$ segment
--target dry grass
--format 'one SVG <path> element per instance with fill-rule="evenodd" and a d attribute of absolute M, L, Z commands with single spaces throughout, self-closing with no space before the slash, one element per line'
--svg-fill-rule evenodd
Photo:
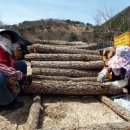
<path fill-rule="evenodd" d="M 87 125 L 88 124 L 93 124 L 110 123 L 114 123 L 123 122 L 124 120 L 117 115 L 110 109 L 105 105 L 99 102 L 96 98 L 92 97 L 58 97 L 60 96 L 56 97 L 57 96 L 45 97 L 44 95 L 43 100 L 43 104 L 44 108 L 42 126 L 44 129 L 53 128 L 53 129 L 67 127 L 83 127 Z"/>
<path fill-rule="evenodd" d="M 0 130 L 2 129 L 5 130 L 12 130 L 10 129 L 14 130 L 16 129 L 18 125 L 23 125 L 25 122 L 26 124 L 26 122 L 30 108 L 30 107 L 32 103 L 32 99 L 28 97 L 20 97 L 20 101 L 21 99 L 24 103 L 24 107 L 18 109 L 14 111 L 1 111 L 0 114 Z"/>

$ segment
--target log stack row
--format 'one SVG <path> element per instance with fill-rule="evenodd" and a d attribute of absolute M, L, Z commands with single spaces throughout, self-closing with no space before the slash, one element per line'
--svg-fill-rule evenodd
<path fill-rule="evenodd" d="M 28 50 L 31 53 L 25 56 L 26 60 L 31 61 L 33 80 L 31 87 L 25 87 L 25 92 L 28 93 L 34 93 L 55 94 L 59 94 L 78 95 L 105 94 L 114 94 L 121 93 L 122 89 L 108 86 L 106 87 L 96 82 L 96 78 L 99 72 L 103 68 L 103 64 L 102 57 L 99 52 L 96 48 L 96 44 L 92 43 L 94 44 L 85 45 L 82 43 L 69 43 L 67 42 L 63 44 L 54 42 L 48 43 L 40 41 L 41 44 L 36 43 L 29 47 Z"/>

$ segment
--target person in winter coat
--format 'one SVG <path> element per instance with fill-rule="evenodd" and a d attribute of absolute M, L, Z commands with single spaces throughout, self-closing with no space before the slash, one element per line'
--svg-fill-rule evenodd
<path fill-rule="evenodd" d="M 16 61 L 12 58 L 13 56 L 13 52 L 15 51 L 17 44 L 13 44 L 13 37 L 9 34 L 5 32 L 6 33 L 0 33 L 0 110 L 5 110 L 16 109 L 23 106 L 23 102 L 17 100 L 17 96 L 21 90 L 21 88 L 24 82 L 27 78 L 26 73 L 27 75 L 27 66 L 24 60 L 20 60 Z"/>
<path fill-rule="evenodd" d="M 108 85 L 112 85 L 118 87 L 124 87 L 128 85 L 128 81 L 130 76 L 130 47 L 128 46 L 119 46 L 116 48 L 116 52 L 115 54 L 108 62 L 108 67 L 104 67 L 102 71 L 98 74 L 97 81 L 101 83 L 102 83 L 107 86 Z M 113 79 L 116 81 L 108 82 L 104 83 L 105 79 L 112 71 L 113 75 Z"/>

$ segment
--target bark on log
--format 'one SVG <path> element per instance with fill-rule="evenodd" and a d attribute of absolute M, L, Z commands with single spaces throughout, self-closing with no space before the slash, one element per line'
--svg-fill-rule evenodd
<path fill-rule="evenodd" d="M 41 107 L 40 103 L 41 101 L 41 97 L 39 96 L 35 96 L 34 99 L 34 101 L 30 109 L 29 115 L 27 121 L 25 125 L 25 129 L 28 130 L 36 130 L 37 126 L 38 126 L 39 118 Z"/>
<path fill-rule="evenodd" d="M 73 78 L 62 76 L 50 76 L 38 75 L 34 75 L 31 77 L 35 80 L 51 80 L 64 81 L 71 81 L 78 82 L 87 81 L 91 81 L 96 82 L 97 81 L 97 77 L 85 77 Z"/>
<path fill-rule="evenodd" d="M 25 86 L 24 88 L 24 92 L 27 93 L 32 93 L 49 94 L 56 94 L 73 95 L 91 95 L 108 94 L 118 94 L 122 93 L 123 90 L 120 88 L 119 88 L 112 86 L 106 87 L 102 86 L 102 84 L 95 82 L 89 82 L 91 81 L 85 82 L 81 82 L 65 81 L 67 82 L 63 81 L 51 81 L 45 80 L 41 80 L 39 81 L 33 81 L 31 85 L 32 86 Z"/>
<path fill-rule="evenodd" d="M 71 43 L 67 41 L 55 40 L 36 40 L 35 39 L 34 44 L 40 43 L 41 44 L 47 44 L 60 45 L 71 45 Z"/>
<path fill-rule="evenodd" d="M 31 53 L 33 54 L 29 54 L 25 55 L 25 59 L 28 60 L 33 60 L 38 61 L 40 60 L 43 61 L 41 60 L 46 61 L 93 61 L 102 60 L 102 56 L 93 55 L 83 54 L 45 54 Z"/>
<path fill-rule="evenodd" d="M 97 44 L 96 43 L 88 44 L 87 43 L 81 44 L 75 44 L 69 43 L 63 44 L 59 43 L 61 44 L 57 43 L 53 44 L 55 43 L 45 43 L 41 45 L 47 45 L 59 47 L 66 47 L 72 49 L 70 48 L 81 49 L 94 50 L 98 49 L 97 48 Z M 34 44 L 38 44 L 41 42 L 38 42 Z"/>
<path fill-rule="evenodd" d="M 130 130 L 130 123 L 124 122 L 120 122 L 122 123 L 112 123 L 98 124 L 90 124 L 85 127 L 86 126 L 82 127 L 73 127 L 59 128 L 46 128 L 48 129 L 44 128 L 40 130 Z"/>
<path fill-rule="evenodd" d="M 70 45 L 74 46 L 79 45 L 89 45 L 87 43 L 83 42 L 71 42 L 59 40 L 36 40 L 35 39 L 34 44 L 38 44 L 38 43 L 42 44 L 55 45 Z M 92 44 L 97 44 L 95 43 L 89 43 Z"/>
<path fill-rule="evenodd" d="M 34 75 L 38 75 L 53 76 L 61 76 L 76 77 L 96 77 L 97 76 L 99 71 L 91 71 L 89 70 L 85 71 L 81 70 L 69 69 L 59 69 L 45 68 L 33 68 L 32 70 L 32 74 Z"/>
<path fill-rule="evenodd" d="M 28 46 L 28 51 L 31 53 L 59 53 L 74 54 L 91 54 L 100 55 L 99 51 L 95 50 L 96 51 L 91 50 L 79 49 L 74 49 L 72 48 L 70 49 L 66 47 L 62 48 L 64 47 L 60 47 L 50 46 L 38 44 L 35 44 L 31 46 Z"/>
<path fill-rule="evenodd" d="M 57 68 L 61 69 L 59 68 L 66 69 L 70 69 L 85 70 L 101 70 L 103 67 L 103 61 L 91 61 L 87 62 L 79 61 L 32 61 L 31 63 L 32 67 L 37 68 Z"/>
<path fill-rule="evenodd" d="M 120 105 L 116 103 L 112 100 L 109 98 L 105 96 L 102 96 L 98 98 L 100 99 L 100 100 L 110 108 L 116 113 L 126 120 L 126 121 L 130 121 L 130 111 L 129 111 Z"/>

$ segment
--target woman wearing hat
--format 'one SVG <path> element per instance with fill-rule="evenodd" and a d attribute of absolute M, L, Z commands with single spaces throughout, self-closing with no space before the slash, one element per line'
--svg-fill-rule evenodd
<path fill-rule="evenodd" d="M 17 44 L 13 44 L 14 36 L 9 33 L 5 31 L 1 31 L 3 32 L 0 32 L 0 110 L 7 109 L 5 110 L 15 109 L 23 106 L 23 102 L 17 100 L 16 98 L 20 91 L 20 87 L 21 87 L 25 79 L 26 79 L 27 67 L 26 63 L 22 60 L 14 61 L 13 56 L 13 52 L 15 51 Z"/>
<path fill-rule="evenodd" d="M 103 83 L 105 85 L 113 85 L 117 87 L 124 87 L 128 85 L 128 80 L 130 76 L 130 47 L 128 46 L 120 46 L 116 48 L 116 53 L 108 62 L 108 67 L 104 67 L 104 69 L 98 74 L 97 81 Z M 112 72 L 114 76 L 113 76 L 115 81 L 111 82 L 108 82 L 104 83 L 105 78 L 109 75 L 110 72 Z"/>

